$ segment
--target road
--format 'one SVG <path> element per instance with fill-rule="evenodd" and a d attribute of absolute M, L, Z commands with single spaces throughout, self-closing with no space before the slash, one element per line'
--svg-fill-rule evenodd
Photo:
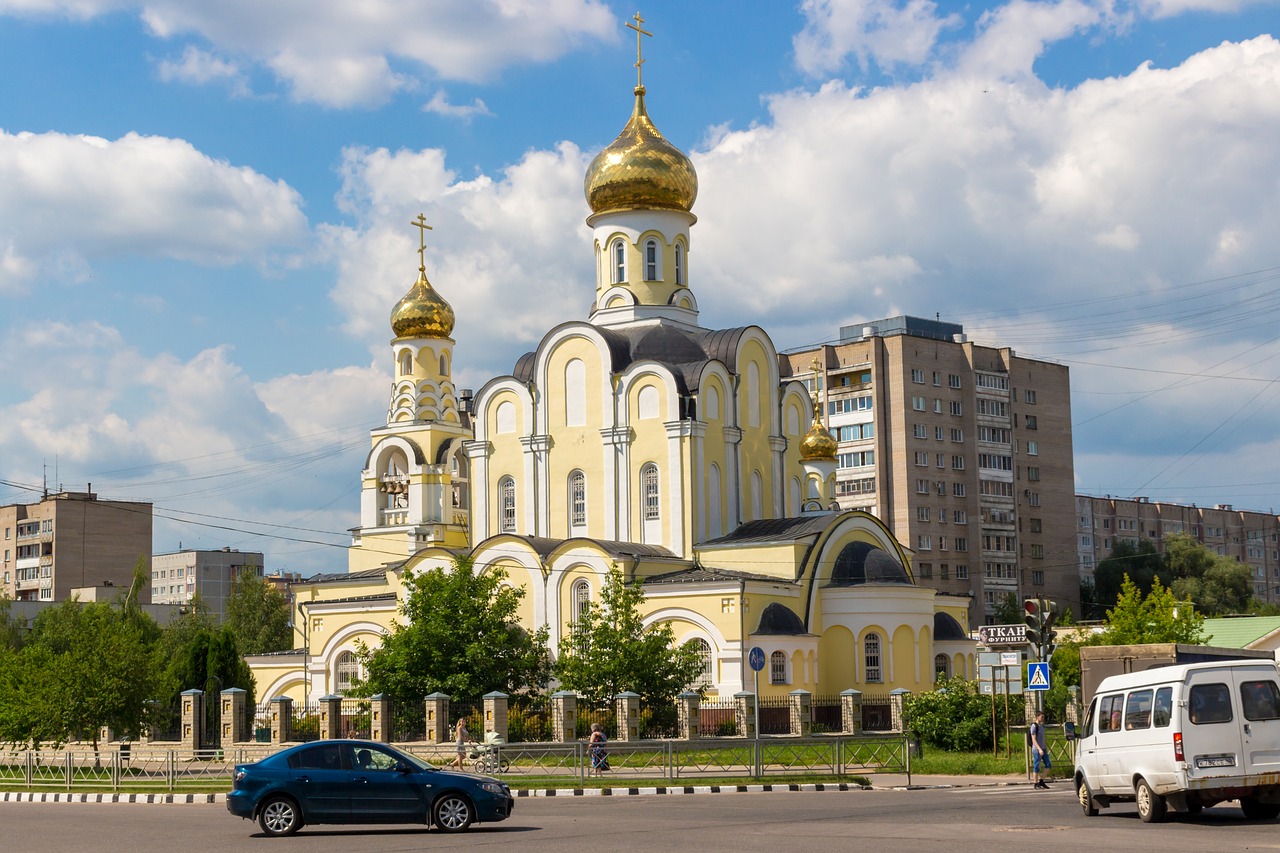
<path fill-rule="evenodd" d="M 1026 786 L 1006 787 L 830 792 L 793 792 L 519 799 L 513 818 L 503 823 L 475 827 L 460 837 L 416 827 L 373 828 L 315 827 L 287 839 L 266 839 L 254 824 L 230 816 L 222 805 L 163 805 L 0 803 L 0 820 L 6 839 L 25 852 L 92 850 L 96 853 L 151 851 L 374 851 L 381 853 L 488 848 L 527 851 L 597 851 L 616 845 L 652 851 L 827 851 L 849 849 L 883 851 L 944 850 L 948 853 L 990 853 L 994 850 L 1075 851 L 1086 850 L 1166 853 L 1170 850 L 1280 850 L 1277 822 L 1246 822 L 1237 808 L 1210 808 L 1196 821 L 1178 814 L 1162 825 L 1141 824 L 1132 805 L 1119 805 L 1086 819 L 1065 784 L 1043 793 Z"/>

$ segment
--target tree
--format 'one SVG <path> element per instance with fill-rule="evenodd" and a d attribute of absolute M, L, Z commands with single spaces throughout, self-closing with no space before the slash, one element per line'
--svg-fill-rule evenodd
<path fill-rule="evenodd" d="M 495 567 L 477 573 L 469 557 L 455 557 L 452 566 L 414 573 L 405 580 L 406 594 L 397 619 L 377 650 L 360 649 L 367 675 L 359 690 L 386 694 L 398 703 L 419 703 L 430 693 L 443 692 L 464 703 L 478 704 L 485 693 L 496 691 L 511 693 L 545 683 L 549 670 L 546 627 L 531 635 L 519 625 L 519 607 L 526 591 L 504 584 L 506 572 Z"/>
<path fill-rule="evenodd" d="M 1104 607 L 1112 605 L 1120 595 L 1124 578 L 1128 576 L 1144 594 L 1150 590 L 1157 579 L 1167 588 L 1171 580 L 1165 558 L 1157 552 L 1155 546 L 1147 539 L 1140 539 L 1136 545 L 1130 540 L 1117 539 L 1110 556 L 1099 563 L 1094 572 L 1094 583 L 1096 599 Z"/>
<path fill-rule="evenodd" d="M 1249 568 L 1233 559 L 1216 554 L 1187 534 L 1179 533 L 1170 535 L 1166 541 L 1166 551 L 1173 580 L 1171 587 L 1177 597 L 1191 599 L 1199 612 L 1209 616 L 1248 612 L 1253 593 Z"/>
<path fill-rule="evenodd" d="M 994 613 L 995 624 L 1022 624 L 1024 617 L 1024 605 L 1015 593 L 1011 592 L 998 599 Z"/>
<path fill-rule="evenodd" d="M 1189 599 L 1179 599 L 1156 578 L 1150 593 L 1144 595 L 1134 582 L 1125 576 L 1120 595 L 1114 608 L 1107 612 L 1104 631 L 1097 638 L 1098 645 L 1128 645 L 1150 643 L 1172 643 L 1201 644 L 1206 640 L 1203 630 L 1204 616 L 1196 612 L 1194 605 Z"/>
<path fill-rule="evenodd" d="M 676 645 L 674 632 L 668 623 L 658 623 L 645 627 L 639 610 L 644 598 L 641 580 L 625 584 L 621 571 L 615 568 L 606 577 L 599 602 L 586 602 L 579 619 L 567 632 L 555 670 L 564 687 L 582 694 L 593 705 L 601 705 L 622 691 L 634 691 L 651 707 L 670 705 L 678 693 L 690 688 L 702 673 L 702 657 L 695 648 Z"/>
<path fill-rule="evenodd" d="M 33 621 L 31 635 L 20 653 L 23 659 L 17 668 L 18 678 L 27 699 L 41 708 L 42 720 L 28 720 L 27 733 L 11 730 L 8 738 L 15 741 L 60 743 L 77 736 L 90 736 L 96 751 L 99 731 L 104 726 L 135 737 L 148 722 L 158 686 L 157 626 L 144 612 L 127 610 L 127 598 L 119 609 L 102 602 L 81 603 L 73 599 L 44 610 Z"/>
<path fill-rule="evenodd" d="M 230 596 L 226 605 L 225 621 L 235 636 L 237 647 L 242 654 L 251 655 L 288 650 L 293 647 L 293 632 L 289 602 L 285 595 L 258 575 L 255 567 L 245 567 L 234 580 Z"/>
<path fill-rule="evenodd" d="M 906 697 L 903 710 L 908 728 L 919 734 L 923 742 L 948 751 L 974 751 L 993 746 L 992 704 L 990 697 L 979 694 L 977 682 L 956 678 L 940 678 L 933 690 Z M 1004 708 L 1002 702 L 996 702 L 996 727 L 1003 727 Z"/>

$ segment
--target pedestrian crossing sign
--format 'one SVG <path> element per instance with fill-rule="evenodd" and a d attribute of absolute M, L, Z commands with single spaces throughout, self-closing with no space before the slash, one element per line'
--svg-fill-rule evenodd
<path fill-rule="evenodd" d="M 1027 674 L 1028 684 L 1027 689 L 1034 691 L 1046 691 L 1050 689 L 1050 668 L 1048 662 L 1032 662 L 1028 664 Z"/>

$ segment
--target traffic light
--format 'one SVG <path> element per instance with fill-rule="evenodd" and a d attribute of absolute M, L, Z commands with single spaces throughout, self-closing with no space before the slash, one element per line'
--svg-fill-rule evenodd
<path fill-rule="evenodd" d="M 1042 617 L 1041 640 L 1040 646 L 1041 650 L 1041 660 L 1049 661 L 1056 647 L 1053 628 L 1059 613 L 1059 608 L 1056 602 L 1044 600 L 1040 601 Z"/>
<path fill-rule="evenodd" d="M 1056 602 L 1040 599 L 1026 599 L 1024 603 L 1026 631 L 1026 639 L 1038 660 L 1048 661 L 1056 647 L 1053 630 L 1060 609 Z"/>
<path fill-rule="evenodd" d="M 1039 601 L 1035 599 L 1026 599 L 1024 603 L 1026 631 L 1026 640 L 1037 656 L 1044 638 L 1043 623 L 1043 617 Z"/>

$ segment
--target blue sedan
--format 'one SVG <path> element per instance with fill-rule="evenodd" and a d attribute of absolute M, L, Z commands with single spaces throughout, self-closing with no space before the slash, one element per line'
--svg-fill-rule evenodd
<path fill-rule="evenodd" d="M 233 789 L 226 798 L 229 812 L 246 819 L 257 819 L 263 831 L 270 836 L 288 836 L 307 824 L 399 823 L 433 824 L 444 832 L 462 832 L 474 822 L 502 821 L 511 815 L 515 803 L 508 786 L 491 777 L 436 769 L 418 758 L 381 743 L 355 740 L 325 740 L 285 749 L 258 762 L 235 766 Z"/>

